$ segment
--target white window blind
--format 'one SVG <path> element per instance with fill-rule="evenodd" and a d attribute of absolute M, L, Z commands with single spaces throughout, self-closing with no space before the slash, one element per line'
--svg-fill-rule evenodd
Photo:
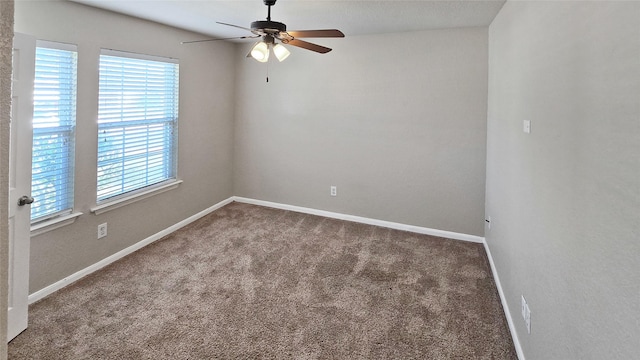
<path fill-rule="evenodd" d="M 32 223 L 72 212 L 73 205 L 75 123 L 76 119 L 77 53 L 72 45 L 39 42 L 36 51 L 34 89 L 32 164 L 32 184 L 31 195 L 36 200 L 31 206 L 31 219 Z"/>
<path fill-rule="evenodd" d="M 103 50 L 100 57 L 99 74 L 98 144 L 97 193 L 98 203 L 128 193 L 176 178 L 179 69 L 178 64 L 171 59 L 160 61 L 134 57 L 130 54 L 122 55 L 113 51 Z"/>

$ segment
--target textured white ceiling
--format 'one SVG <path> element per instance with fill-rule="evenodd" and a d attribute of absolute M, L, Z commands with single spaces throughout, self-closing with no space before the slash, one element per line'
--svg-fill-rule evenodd
<path fill-rule="evenodd" d="M 271 13 L 272 20 L 285 23 L 288 30 L 296 30 L 336 28 L 344 32 L 346 36 L 414 31 L 459 27 L 489 26 L 506 0 L 477 0 L 403 1 L 397 0 L 377 1 L 355 0 L 340 1 L 322 0 L 278 0 Z M 241 29 L 220 25 L 215 22 L 224 22 L 246 27 L 253 21 L 266 19 L 267 9 L 262 0 L 239 0 L 229 1 L 207 0 L 70 0 L 76 2 L 138 17 L 216 37 L 230 37 L 248 35 Z"/>

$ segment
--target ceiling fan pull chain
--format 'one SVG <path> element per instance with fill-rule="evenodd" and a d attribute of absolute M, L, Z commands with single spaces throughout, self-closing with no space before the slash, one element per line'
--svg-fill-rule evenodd
<path fill-rule="evenodd" d="M 268 84 L 269 80 L 269 64 L 267 61 L 266 71 L 267 75 L 266 73 L 266 81 Z"/>

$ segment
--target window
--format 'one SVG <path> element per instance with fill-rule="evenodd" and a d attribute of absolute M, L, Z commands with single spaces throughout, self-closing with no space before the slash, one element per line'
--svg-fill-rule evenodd
<path fill-rule="evenodd" d="M 31 207 L 31 222 L 34 223 L 50 219 L 57 216 L 71 213 L 73 208 L 74 168 L 74 153 L 77 81 L 77 52 L 75 46 L 69 45 L 38 41 L 36 49 L 34 92 L 32 160 L 32 185 L 31 194 L 35 200 Z"/>
<path fill-rule="evenodd" d="M 99 74 L 97 194 L 98 203 L 119 198 L 123 195 L 155 185 L 176 179 L 179 66 L 176 61 L 107 50 L 102 50 L 100 58 Z"/>

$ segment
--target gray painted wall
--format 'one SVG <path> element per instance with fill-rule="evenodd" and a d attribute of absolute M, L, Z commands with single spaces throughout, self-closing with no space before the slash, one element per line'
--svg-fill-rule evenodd
<path fill-rule="evenodd" d="M 640 124 L 640 2 L 507 2 L 489 29 L 489 79 L 486 213 L 492 217 L 492 227 L 486 233 L 486 239 L 495 261 L 522 347 L 527 359 L 638 359 L 640 329 Z M 532 331 L 527 335 L 520 312 L 520 294 L 526 297 L 532 312 Z M 524 118 L 533 122 L 528 136 L 521 130 Z"/>
<path fill-rule="evenodd" d="M 31 238 L 30 294 L 107 257 L 196 213 L 232 195 L 232 147 L 233 133 L 235 46 L 224 42 L 194 45 L 181 45 L 179 41 L 199 38 L 203 36 L 69 2 L 24 1 L 16 3 L 16 31 L 33 35 L 40 39 L 77 44 L 79 56 L 76 162 L 76 210 L 84 213 L 74 224 Z M 179 175 L 184 182 L 179 188 L 100 215 L 94 215 L 88 210 L 96 203 L 96 178 L 98 59 L 100 47 L 178 58 L 180 62 Z M 96 240 L 97 224 L 108 222 L 108 237 Z"/>
<path fill-rule="evenodd" d="M 382 35 L 347 37 L 343 39 L 317 39 L 318 43 L 334 48 L 333 52 L 322 55 L 291 47 L 292 55 L 280 64 L 274 59 L 267 65 L 252 61 L 240 61 L 237 70 L 237 99 L 235 132 L 234 193 L 240 196 L 479 236 L 483 236 L 484 208 L 487 82 L 487 27 Z M 338 186 L 338 197 L 329 197 L 330 185 Z M 241 58 L 249 51 L 247 46 L 238 49 L 236 57 Z M 270 82 L 264 81 L 268 70 Z"/>
<path fill-rule="evenodd" d="M 11 99 L 13 23 L 14 17 L 14 0 L 0 1 L 0 205 L 0 252 L 0 309 L 4 309 L 0 313 L 0 360 L 7 359 L 7 327 L 8 289 L 8 220 L 8 206 L 4 206 L 8 203 L 9 171 L 10 119 L 11 113 L 10 109 Z"/>

